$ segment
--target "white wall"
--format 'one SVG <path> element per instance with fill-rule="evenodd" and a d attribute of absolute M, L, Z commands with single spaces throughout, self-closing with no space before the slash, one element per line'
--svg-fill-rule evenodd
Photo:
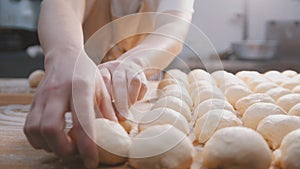
<path fill-rule="evenodd" d="M 195 0 L 195 12 L 193 18 L 193 23 L 199 27 L 210 39 L 213 43 L 218 51 L 221 52 L 229 48 L 231 44 L 231 42 L 241 40 L 242 38 L 242 25 L 243 21 L 242 17 L 238 17 L 237 14 L 243 15 L 244 9 L 244 4 L 245 0 Z M 248 29 L 249 39 L 264 39 L 265 35 L 265 22 L 272 19 L 277 20 L 293 20 L 297 19 L 300 20 L 300 1 L 294 0 L 248 0 L 249 4 L 249 20 Z M 197 43 L 197 39 L 189 39 L 188 41 Z"/>
<path fill-rule="evenodd" d="M 270 20 L 300 20 L 300 1 L 292 0 L 249 0 L 249 15 L 250 13 L 249 22 L 249 39 L 263 39 L 265 36 L 265 23 Z"/>

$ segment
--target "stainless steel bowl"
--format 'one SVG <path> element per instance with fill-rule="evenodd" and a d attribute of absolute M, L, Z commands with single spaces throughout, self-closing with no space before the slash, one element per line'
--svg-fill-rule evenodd
<path fill-rule="evenodd" d="M 237 42 L 232 44 L 233 53 L 238 59 L 255 60 L 263 60 L 272 59 L 276 57 L 277 57 L 278 53 L 279 43 L 276 41 L 266 40 L 268 41 L 251 40 L 247 40 L 245 41 Z"/>

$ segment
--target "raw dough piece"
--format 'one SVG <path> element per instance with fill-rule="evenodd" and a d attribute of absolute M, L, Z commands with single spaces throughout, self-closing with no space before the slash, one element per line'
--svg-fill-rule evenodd
<path fill-rule="evenodd" d="M 300 103 L 297 104 L 291 108 L 289 112 L 288 111 L 288 115 L 300 116 Z"/>
<path fill-rule="evenodd" d="M 227 99 L 230 104 L 235 105 L 235 104 L 239 99 L 247 96 L 253 93 L 251 92 L 253 91 L 251 91 L 246 87 L 238 85 L 234 86 L 233 86 L 229 88 L 225 91 L 225 95 Z"/>
<path fill-rule="evenodd" d="M 271 89 L 266 92 L 266 94 L 272 97 L 275 101 L 279 99 L 281 97 L 288 94 L 289 94 L 293 93 L 287 89 L 281 87 L 277 87 L 272 89 Z"/>
<path fill-rule="evenodd" d="M 278 85 L 272 82 L 263 82 L 265 83 L 261 83 L 254 88 L 253 91 L 253 92 L 258 93 L 264 93 L 269 90 L 273 88 L 278 87 Z"/>
<path fill-rule="evenodd" d="M 188 79 L 189 83 L 194 83 L 192 82 L 200 81 L 204 80 L 210 82 L 215 83 L 214 80 L 209 73 L 201 69 L 195 69 L 191 71 L 190 71 L 188 75 Z"/>
<path fill-rule="evenodd" d="M 191 110 L 193 106 L 193 101 L 189 94 L 187 93 L 182 92 L 178 90 L 165 90 L 167 91 L 163 91 L 161 95 L 160 93 L 160 98 L 168 96 L 173 96 L 178 98 L 185 102 L 189 107 Z"/>
<path fill-rule="evenodd" d="M 300 85 L 298 86 L 296 86 L 292 91 L 293 93 L 297 93 L 300 94 Z"/>
<path fill-rule="evenodd" d="M 252 94 L 248 96 L 242 98 L 237 101 L 235 105 L 235 109 L 242 115 L 243 115 L 246 109 L 250 106 L 255 103 L 263 102 L 267 103 L 271 103 L 275 104 L 275 101 L 268 95 L 260 93 L 255 93 L 257 94 Z"/>
<path fill-rule="evenodd" d="M 177 90 L 188 95 L 189 95 L 189 93 L 187 89 L 179 85 L 178 85 L 173 84 L 169 85 L 162 89 L 162 93 L 163 91 L 172 90 Z"/>
<path fill-rule="evenodd" d="M 280 146 L 281 142 L 285 135 L 294 130 L 300 128 L 300 117 L 296 116 L 292 116 L 286 115 L 276 114 L 278 115 L 272 115 L 268 116 L 262 120 L 259 124 L 257 128 L 257 131 L 265 138 L 269 145 L 272 149 L 276 149 Z"/>
<path fill-rule="evenodd" d="M 283 169 L 299 169 L 300 167 L 300 159 L 299 161 L 300 153 L 300 141 L 299 143 L 300 137 L 300 129 L 296 129 L 298 130 L 295 130 L 286 135 L 282 141 L 280 148 L 274 152 L 275 156 L 275 158 L 274 160 L 278 167 L 280 167 Z"/>
<path fill-rule="evenodd" d="M 175 79 L 164 79 L 160 81 L 158 85 L 157 89 L 161 90 L 166 87 L 170 85 L 174 85 L 172 84 L 176 85 L 183 86 L 185 85 L 183 84 L 177 80 Z"/>
<path fill-rule="evenodd" d="M 249 88 L 249 89 L 253 91 L 257 85 L 262 84 L 260 83 L 271 82 L 267 79 L 261 78 L 257 79 L 254 79 L 248 82 L 247 85 Z"/>
<path fill-rule="evenodd" d="M 192 97 L 194 102 L 195 107 L 196 106 L 202 102 L 209 99 L 221 99 L 225 100 L 225 96 L 224 95 L 220 89 L 215 87 L 211 88 L 200 89 L 196 91 L 195 90 L 194 97 Z"/>
<path fill-rule="evenodd" d="M 216 109 L 217 110 L 212 110 L 203 115 L 202 117 L 198 119 L 195 125 L 194 132 L 195 136 L 199 143 L 204 144 L 217 130 L 228 127 L 235 126 L 241 126 L 242 124 L 241 120 L 234 114 L 231 111 L 219 109 L 220 110 Z"/>
<path fill-rule="evenodd" d="M 264 119 L 266 117 L 270 115 L 279 114 L 286 114 L 286 112 L 280 107 L 274 104 L 270 103 L 256 103 L 252 105 L 247 109 L 246 110 L 242 118 L 243 123 L 245 127 L 248 127 L 254 129 L 255 131 L 260 121 Z"/>
<path fill-rule="evenodd" d="M 45 72 L 42 70 L 36 70 L 30 74 L 28 78 L 28 81 L 31 88 L 35 88 L 38 87 L 39 84 L 41 80 L 45 75 Z"/>
<path fill-rule="evenodd" d="M 292 80 L 288 80 L 290 81 L 283 82 L 281 85 L 281 87 L 291 90 L 293 90 L 296 86 L 300 85 L 300 81 Z"/>
<path fill-rule="evenodd" d="M 205 87 L 208 88 L 216 87 L 217 86 L 213 83 L 205 80 L 200 80 L 202 81 L 196 81 L 190 84 L 188 90 L 190 94 L 197 90 L 198 89 Z"/>
<path fill-rule="evenodd" d="M 264 77 L 265 77 L 270 80 L 278 84 L 280 84 L 285 81 L 289 79 L 287 78 L 280 73 L 280 72 L 276 70 L 272 70 L 270 71 L 269 71 L 265 73 L 264 72 Z"/>
<path fill-rule="evenodd" d="M 205 114 L 211 110 L 220 109 L 222 109 L 230 111 L 235 114 L 236 113 L 234 109 L 226 100 L 220 99 L 210 99 L 206 100 L 196 106 L 193 111 L 193 115 L 198 119 Z"/>
<path fill-rule="evenodd" d="M 153 105 L 152 109 L 161 108 L 169 108 L 178 112 L 185 117 L 187 121 L 190 121 L 192 117 L 192 114 L 189 107 L 188 106 L 185 102 L 178 98 L 173 96 L 166 96 L 161 98 Z"/>
<path fill-rule="evenodd" d="M 286 70 L 281 73 L 281 74 L 286 77 L 291 78 L 297 75 L 298 73 L 296 71 L 292 70 Z"/>
<path fill-rule="evenodd" d="M 145 114 L 141 119 L 139 123 L 139 128 L 140 130 L 144 130 L 149 127 L 151 126 L 158 125 L 168 124 L 172 125 L 183 132 L 183 133 L 188 134 L 190 130 L 189 129 L 188 121 L 185 118 L 185 117 L 178 112 L 169 108 L 165 108 L 161 107 L 162 108 L 157 108 L 150 111 L 146 113 Z"/>
<path fill-rule="evenodd" d="M 103 118 L 100 118 L 95 120 L 94 124 L 96 136 L 95 142 L 98 146 L 98 151 L 100 163 L 111 165 L 115 165 L 117 164 L 124 163 L 127 159 L 129 151 L 129 149 L 131 145 L 131 140 L 129 136 L 122 126 L 121 125 L 117 123 Z"/>
<path fill-rule="evenodd" d="M 187 74 L 178 69 L 170 69 L 172 70 L 168 70 L 164 75 L 164 79 L 175 79 L 182 83 L 186 87 L 188 86 L 189 82 L 188 83 L 188 78 Z"/>
<path fill-rule="evenodd" d="M 203 164 L 206 168 L 215 169 L 269 169 L 271 162 L 271 151 L 268 146 L 264 139 L 256 132 L 254 130 L 242 127 L 230 127 L 221 129 L 216 132 L 205 145 L 203 151 Z"/>
<path fill-rule="evenodd" d="M 281 97 L 278 99 L 276 104 L 280 106 L 287 112 L 289 112 L 290 109 L 295 105 L 299 103 L 300 103 L 300 94 L 287 94 L 289 95 L 285 95 Z"/>
<path fill-rule="evenodd" d="M 134 138 L 129 154 L 129 165 L 136 169 L 189 169 L 193 161 L 194 149 L 192 143 L 188 137 L 183 133 L 181 131 L 170 125 L 159 125 L 157 126 L 153 126 L 146 129 L 140 133 Z"/>
<path fill-rule="evenodd" d="M 236 72 L 236 77 L 237 77 L 242 80 L 246 83 L 247 83 L 251 80 L 255 79 L 257 77 L 261 77 L 262 75 L 256 71 L 241 71 L 237 73 Z"/>

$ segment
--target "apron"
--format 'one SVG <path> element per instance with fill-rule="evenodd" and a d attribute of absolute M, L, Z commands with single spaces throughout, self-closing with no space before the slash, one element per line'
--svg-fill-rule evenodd
<path fill-rule="evenodd" d="M 136 13 L 144 12 L 146 11 L 146 7 L 143 0 L 96 0 L 95 3 L 83 25 L 84 38 L 85 42 L 99 29 L 108 23 L 124 16 Z M 139 27 L 138 20 L 134 19 L 135 20 L 129 21 L 127 19 L 126 23 L 118 22 L 117 26 L 112 26 L 109 34 L 101 42 L 100 46 L 104 45 L 109 47 L 110 49 L 105 55 L 101 62 L 105 62 L 117 59 L 120 56 L 127 51 L 133 48 L 146 38 L 147 34 L 143 34 L 131 36 L 132 37 L 127 37 L 118 42 L 115 41 L 123 34 L 124 30 L 129 26 L 131 32 L 137 31 Z"/>

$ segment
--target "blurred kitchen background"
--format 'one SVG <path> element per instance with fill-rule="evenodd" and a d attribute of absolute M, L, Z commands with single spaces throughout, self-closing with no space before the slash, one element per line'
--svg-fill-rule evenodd
<path fill-rule="evenodd" d="M 222 69 L 233 72 L 241 70 L 252 70 L 265 71 L 273 69 L 278 70 L 292 69 L 300 72 L 300 0 L 199 0 L 195 0 L 193 22 L 210 40 L 215 48 L 216 52 L 204 48 L 200 58 L 190 49 L 188 45 L 185 45 L 184 49 L 177 60 L 175 60 L 168 68 L 179 68 L 188 71 L 188 69 L 201 68 L 211 71 Z M 27 77 L 32 70 L 43 68 L 43 56 L 39 46 L 36 29 L 37 20 L 39 12 L 39 7 L 41 0 L 0 0 L 0 77 Z M 195 34 L 197 32 L 191 31 L 187 39 L 187 44 L 196 44 L 200 41 Z M 223 62 L 218 61 L 219 56 Z"/>

